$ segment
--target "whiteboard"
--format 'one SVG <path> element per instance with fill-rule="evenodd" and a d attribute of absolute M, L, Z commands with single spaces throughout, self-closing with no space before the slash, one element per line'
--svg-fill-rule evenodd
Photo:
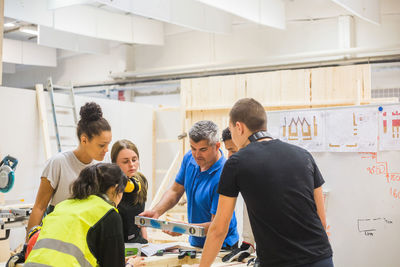
<path fill-rule="evenodd" d="M 375 267 L 380 266 L 391 267 L 400 266 L 400 254 L 397 245 L 400 232 L 400 151 L 379 151 L 366 153 L 354 152 L 316 152 L 312 153 L 325 180 L 324 191 L 328 191 L 326 202 L 328 233 L 333 250 L 333 257 L 335 266 L 360 266 Z M 279 127 L 280 117 L 283 112 L 267 112 L 268 122 L 268 129 Z M 328 108 L 323 110 L 342 111 L 346 108 Z M 371 108 L 370 104 L 364 108 Z"/>

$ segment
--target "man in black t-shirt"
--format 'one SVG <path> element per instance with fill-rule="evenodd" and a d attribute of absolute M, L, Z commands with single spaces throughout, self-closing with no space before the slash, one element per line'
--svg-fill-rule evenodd
<path fill-rule="evenodd" d="M 224 167 L 221 177 L 218 190 L 220 197 L 217 213 L 209 229 L 201 261 L 200 266 L 210 266 L 219 251 L 228 226 L 230 216 L 232 216 L 238 194 L 241 193 L 247 206 L 251 225 L 257 246 L 256 250 L 261 266 L 296 266 L 333 267 L 332 250 L 325 229 L 326 223 L 322 190 L 323 178 L 311 154 L 302 148 L 273 139 L 266 133 L 266 114 L 262 105 L 253 99 L 245 98 L 236 102 L 229 114 L 230 118 L 230 129 L 233 141 L 240 150 L 229 158 Z"/>

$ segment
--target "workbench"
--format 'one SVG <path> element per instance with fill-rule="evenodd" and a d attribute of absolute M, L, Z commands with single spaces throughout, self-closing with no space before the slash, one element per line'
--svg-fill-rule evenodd
<path fill-rule="evenodd" d="M 178 259 L 177 254 L 166 254 L 162 256 L 158 256 L 144 257 L 144 262 L 146 263 L 145 267 L 172 267 L 189 266 L 195 264 L 199 264 L 200 262 L 201 254 L 197 254 L 197 258 L 193 259 L 187 256 L 182 259 Z M 236 261 L 229 263 L 222 263 L 221 258 L 229 252 L 220 252 L 214 262 L 211 266 L 214 267 L 223 267 L 227 266 L 242 267 L 247 266 L 247 263 L 238 262 Z M 17 264 L 17 267 L 23 267 L 23 264 Z M 245 260 L 247 261 L 250 257 Z"/>
<path fill-rule="evenodd" d="M 197 253 L 196 259 L 192 259 L 187 256 L 182 259 L 178 259 L 178 254 L 165 254 L 162 256 L 155 256 L 145 257 L 146 267 L 156 267 L 154 266 L 163 267 L 188 266 L 200 263 L 201 253 Z M 188 242 L 188 238 L 187 235 L 184 235 L 173 237 L 157 229 L 147 228 L 147 230 L 149 237 L 149 241 L 153 243 L 176 243 L 178 240 L 181 248 L 185 248 L 187 249 L 192 248 Z M 250 259 L 256 256 L 251 256 L 244 260 L 246 263 L 239 263 L 236 261 L 230 263 L 226 263 L 222 262 L 222 257 L 230 252 L 220 252 L 214 262 L 213 267 L 234 266 L 236 267 L 247 266 L 247 262 Z M 201 251 L 201 249 L 197 248 L 196 251 Z"/>
<path fill-rule="evenodd" d="M 10 256 L 10 247 L 8 237 L 9 239 L 10 232 L 12 228 L 26 227 L 28 222 L 31 210 L 33 204 L 16 204 L 12 205 L 0 205 L 0 263 L 8 260 Z"/>
<path fill-rule="evenodd" d="M 145 258 L 144 262 L 146 263 L 145 267 L 168 267 L 185 266 L 189 266 L 195 264 L 199 264 L 200 262 L 201 254 L 198 254 L 196 258 L 192 259 L 187 256 L 182 259 L 178 259 L 177 254 L 167 254 L 162 256 L 158 256 L 144 257 Z M 210 266 L 215 267 L 233 266 L 238 267 L 247 266 L 247 263 L 242 263 L 236 261 L 229 263 L 222 263 L 221 258 L 229 252 L 220 252 L 214 263 Z M 246 261 L 247 262 L 247 258 Z"/>

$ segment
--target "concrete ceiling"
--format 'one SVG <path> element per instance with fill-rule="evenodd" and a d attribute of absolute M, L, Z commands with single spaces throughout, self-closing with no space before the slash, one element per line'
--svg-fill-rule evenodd
<path fill-rule="evenodd" d="M 4 61 L 10 63 L 36 65 L 34 61 L 27 62 L 22 59 L 27 58 L 26 53 L 42 53 L 39 57 L 51 56 L 56 57 L 56 49 L 66 50 L 76 53 L 107 54 L 112 44 L 121 43 L 163 46 L 164 42 L 164 36 L 170 34 L 183 31 L 196 31 L 211 32 L 217 34 L 230 34 L 232 27 L 237 24 L 250 24 L 285 30 L 286 24 L 301 20 L 316 20 L 347 15 L 356 16 L 371 23 L 378 24 L 380 19 L 379 0 L 245 0 L 115 0 L 5 0 L 5 23 L 13 22 L 16 26 L 10 27 L 5 27 L 4 38 L 18 41 L 18 45 L 25 48 L 25 52 L 17 51 L 2 51 L 6 53 L 25 53 L 25 55 L 14 55 L 10 57 L 5 56 Z M 22 32 L 21 29 L 28 27 L 38 30 L 38 34 Z M 53 67 L 56 58 L 44 60 L 37 64 L 42 66 L 50 62 Z M 25 41 L 33 45 L 24 45 Z"/>

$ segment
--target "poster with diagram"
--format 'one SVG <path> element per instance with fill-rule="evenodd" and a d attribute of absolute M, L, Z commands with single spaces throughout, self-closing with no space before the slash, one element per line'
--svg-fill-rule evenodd
<path fill-rule="evenodd" d="M 384 106 L 379 108 L 379 150 L 400 150 L 400 105 L 396 105 L 394 106 Z"/>
<path fill-rule="evenodd" d="M 350 108 L 348 109 L 342 109 L 326 111 L 325 115 L 326 137 L 325 135 L 326 147 L 326 151 L 335 152 L 377 152 L 378 126 L 378 110 L 375 108 Z"/>
<path fill-rule="evenodd" d="M 281 140 L 304 148 L 311 152 L 321 152 L 325 150 L 324 143 L 324 111 L 303 111 L 301 112 L 289 112 L 281 113 L 280 118 L 280 126 L 279 137 Z"/>

